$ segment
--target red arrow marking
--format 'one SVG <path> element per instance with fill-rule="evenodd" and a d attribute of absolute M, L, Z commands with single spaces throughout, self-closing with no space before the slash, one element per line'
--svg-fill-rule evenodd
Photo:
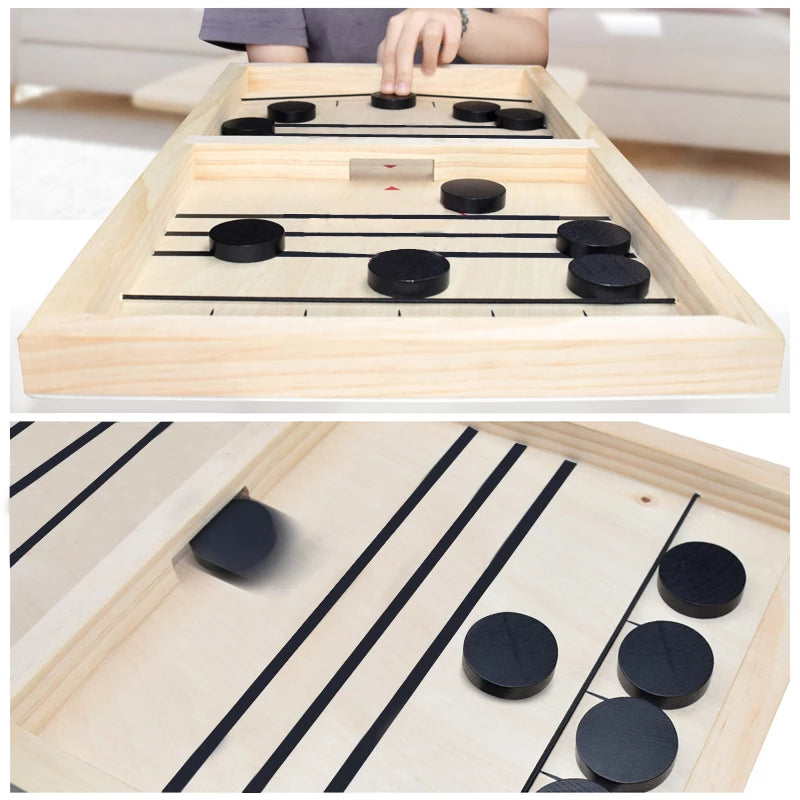
<path fill-rule="evenodd" d="M 398 187 L 392 186 L 390 186 L 385 188 L 386 191 L 392 190 L 397 191 L 399 190 Z"/>

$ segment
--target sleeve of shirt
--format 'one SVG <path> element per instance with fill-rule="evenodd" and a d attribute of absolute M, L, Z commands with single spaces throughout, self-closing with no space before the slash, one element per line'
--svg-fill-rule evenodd
<path fill-rule="evenodd" d="M 220 8 L 218 9 L 205 9 L 199 37 L 203 41 L 233 50 L 244 50 L 246 45 L 251 44 L 309 46 L 304 15 L 302 9 L 255 8 Z"/>

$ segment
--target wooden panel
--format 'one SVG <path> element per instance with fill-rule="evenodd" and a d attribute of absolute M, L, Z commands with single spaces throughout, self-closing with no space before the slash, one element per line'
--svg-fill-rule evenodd
<path fill-rule="evenodd" d="M 613 396 L 770 392 L 777 388 L 785 345 L 776 327 L 541 68 L 454 66 L 418 83 L 422 102 L 408 112 L 364 112 L 365 94 L 376 79 L 376 66 L 230 66 L 105 223 L 19 338 L 26 391 L 45 394 L 280 397 Z M 177 213 L 270 215 L 367 209 L 394 216 L 439 207 L 435 183 L 457 177 L 483 177 L 508 183 L 510 211 L 523 206 L 549 216 L 606 214 L 633 232 L 633 250 L 652 268 L 652 302 L 674 297 L 674 306 L 588 303 L 569 295 L 554 263 L 533 282 L 524 244 L 508 248 L 519 254 L 505 265 L 454 259 L 454 285 L 444 295 L 412 306 L 372 296 L 354 266 L 290 255 L 249 269 L 239 266 L 235 282 L 228 266 L 191 256 L 186 263 L 154 256 Z M 221 121 L 249 106 L 264 109 L 257 97 L 293 96 L 313 89 L 312 94 L 341 94 L 320 100 L 320 125 L 390 119 L 402 124 L 445 124 L 454 97 L 492 96 L 517 105 L 528 100 L 545 112 L 553 139 L 533 139 L 477 130 L 475 139 L 440 138 L 464 133 L 403 134 L 407 129 L 342 129 L 305 127 L 300 136 L 216 137 Z M 349 181 L 352 159 L 386 160 L 433 159 L 434 184 L 406 183 L 392 191 L 379 190 L 375 181 Z M 335 289 L 359 300 L 295 308 L 306 296 L 316 298 Z M 255 293 L 237 307 L 219 287 Z M 460 219 L 461 232 L 499 221 Z M 358 232 L 327 218 L 320 230 Z M 455 215 L 446 215 L 442 233 L 452 238 Z M 501 292 L 507 302 L 499 312 L 483 301 L 499 301 Z M 459 291 L 481 305 L 465 310 Z M 530 233 L 539 221 L 523 220 L 519 225 Z M 446 239 L 430 245 L 458 252 Z M 234 312 L 243 324 L 226 325 Z M 303 327 L 290 324 L 299 310 Z"/>
<path fill-rule="evenodd" d="M 237 713 L 229 731 L 182 780 L 188 790 L 241 791 L 280 746 L 288 748 L 270 762 L 266 790 L 324 790 L 422 657 L 430 659 L 352 777 L 351 790 L 519 791 L 550 743 L 554 746 L 532 784 L 535 791 L 555 776 L 575 777 L 574 731 L 583 713 L 598 701 L 583 688 L 605 697 L 624 694 L 615 675 L 616 648 L 631 625 L 655 619 L 681 619 L 705 635 L 715 652 L 715 671 L 707 694 L 690 707 L 668 712 L 680 737 L 679 761 L 660 791 L 734 790 L 743 786 L 788 679 L 787 644 L 788 485 L 784 469 L 642 426 L 612 424 L 500 423 L 469 437 L 457 423 L 249 424 L 211 456 L 198 456 L 197 469 L 11 648 L 12 717 L 26 732 L 12 754 L 12 776 L 26 789 L 130 787 L 160 792 L 258 676 L 302 632 L 271 677 Z M 460 671 L 462 636 L 475 619 L 501 609 L 527 612 L 551 626 L 560 647 L 554 681 L 539 695 L 524 701 L 502 701 L 477 692 Z M 732 614 L 714 620 L 686 620 L 668 609 L 646 577 L 674 530 L 677 542 L 704 539 L 728 546 L 742 559 L 749 577 L 744 599 Z M 226 581 L 199 568 L 185 546 L 195 531 L 244 486 L 290 521 L 264 575 L 254 582 Z M 450 630 L 452 615 L 564 458 L 577 462 L 508 559 Z M 323 612 L 315 611 L 398 510 L 405 507 L 430 469 L 457 440 L 467 442 L 367 561 L 335 593 Z M 578 708 L 559 737 L 556 730 L 574 699 Z M 41 745 L 43 764 L 37 771 L 29 754 Z M 695 480 L 710 494 L 690 501 Z M 445 550 L 435 544 L 446 531 L 451 538 Z M 441 650 L 428 650 L 445 629 Z M 480 488 L 495 474 L 492 491 Z M 644 592 L 627 615 L 641 585 Z"/>

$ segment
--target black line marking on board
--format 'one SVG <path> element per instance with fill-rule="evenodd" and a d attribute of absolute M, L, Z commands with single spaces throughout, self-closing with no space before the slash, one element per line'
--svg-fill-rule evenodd
<path fill-rule="evenodd" d="M 37 467 L 11 485 L 10 490 L 10 497 L 12 497 L 30 485 L 71 456 L 114 424 L 113 422 L 103 422 L 97 424 L 60 450 Z"/>
<path fill-rule="evenodd" d="M 599 694 L 594 692 L 587 689 L 585 693 L 594 697 L 602 701 L 607 700 L 608 698 Z"/>
<path fill-rule="evenodd" d="M 675 298 L 609 299 L 573 298 L 447 298 L 440 297 L 418 298 L 360 297 L 260 296 L 200 295 L 184 295 L 138 294 L 126 293 L 121 296 L 121 300 L 143 301 L 226 302 L 271 303 L 332 304 L 354 304 L 421 303 L 431 305 L 477 305 L 488 304 L 511 305 L 573 305 L 577 304 L 612 305 L 631 305 L 676 304 Z"/>
<path fill-rule="evenodd" d="M 352 93 L 305 95 L 283 96 L 247 97 L 240 98 L 242 102 L 286 100 L 301 99 L 321 99 L 371 97 L 371 92 L 366 93 Z M 485 97 L 458 95 L 428 94 L 419 94 L 418 92 L 417 97 L 438 98 L 464 100 L 482 100 L 500 102 L 504 102 L 525 103 L 530 104 L 534 101 L 528 98 L 507 98 Z"/>
<path fill-rule="evenodd" d="M 574 462 L 564 461 L 513 529 L 482 573 L 436 637 L 345 761 L 326 788 L 326 792 L 340 792 L 345 790 L 418 687 L 465 621 L 475 606 L 523 541 L 576 466 Z"/>
<path fill-rule="evenodd" d="M 322 599 L 289 639 L 239 698 L 211 732 L 195 750 L 164 788 L 163 792 L 178 792 L 184 788 L 268 685 L 315 629 L 386 543 L 424 498 L 477 434 L 477 429 L 467 427 L 430 470 L 385 525 Z"/>
<path fill-rule="evenodd" d="M 434 109 L 436 108 L 436 104 L 434 100 L 431 101 L 431 102 Z"/>
<path fill-rule="evenodd" d="M 213 316 L 214 314 L 215 309 L 213 307 L 209 315 L 209 316 Z"/>
<path fill-rule="evenodd" d="M 454 212 L 449 214 L 382 214 L 378 213 L 350 214 L 308 213 L 241 213 L 175 213 L 175 219 L 314 219 L 329 220 L 333 219 L 414 220 L 467 220 L 471 221 L 484 220 L 523 221 L 560 221 L 583 220 L 611 220 L 608 215 L 541 215 L 479 214 L 463 214 Z"/>
<path fill-rule="evenodd" d="M 21 433 L 27 428 L 33 425 L 35 423 L 32 421 L 21 421 L 14 424 L 10 426 L 10 439 L 14 438 Z"/>
<path fill-rule="evenodd" d="M 542 769 L 541 774 L 543 775 L 557 781 L 561 780 L 561 778 L 551 773 L 543 771 Z"/>
<path fill-rule="evenodd" d="M 135 457 L 142 450 L 173 423 L 163 422 L 156 425 L 135 444 L 129 449 L 80 492 L 73 499 L 19 546 L 10 555 L 10 566 L 12 567 L 27 553 L 93 494 Z"/>
<path fill-rule="evenodd" d="M 494 317 L 496 316 L 494 310 L 492 309 L 490 309 L 490 313 L 492 317 Z"/>
<path fill-rule="evenodd" d="M 478 511 L 488 499 L 525 450 L 527 446 L 515 443 L 493 470 L 464 508 L 382 612 L 364 636 L 340 666 L 332 677 L 246 786 L 243 792 L 258 792 L 262 791 L 361 663 L 447 552 Z"/>
<path fill-rule="evenodd" d="M 375 232 L 355 232 L 285 231 L 285 237 L 322 238 L 407 238 L 490 239 L 494 238 L 523 239 L 557 239 L 557 233 L 502 232 L 494 233 L 472 233 L 420 232 L 391 232 L 387 231 Z M 209 235 L 209 231 L 166 231 L 163 236 L 176 237 L 204 237 Z"/>
<path fill-rule="evenodd" d="M 402 316 L 401 311 L 399 308 L 397 311 L 397 316 L 400 317 Z"/>
<path fill-rule="evenodd" d="M 625 621 L 628 625 L 629 624 L 637 627 L 641 624 L 634 621 L 630 619 L 626 619 Z"/>
<path fill-rule="evenodd" d="M 584 317 L 588 317 L 588 314 L 585 309 L 581 311 Z"/>
<path fill-rule="evenodd" d="M 672 543 L 699 496 L 696 492 L 689 501 L 676 524 L 647 573 L 588 675 L 569 707 L 521 790 L 524 793 L 529 791 L 575 712 L 584 694 L 588 692 L 588 688 L 608 655 L 631 613 L 655 573 L 662 558 Z"/>
<path fill-rule="evenodd" d="M 440 255 L 450 258 L 522 259 L 568 259 L 573 257 L 559 252 L 509 252 L 454 251 L 436 250 Z M 333 252 L 315 251 L 290 251 L 286 250 L 278 254 L 274 259 L 289 258 L 354 258 L 369 259 L 376 253 Z M 209 250 L 190 250 L 186 251 L 174 250 L 156 250 L 151 254 L 155 257 L 211 257 L 213 253 Z"/>
<path fill-rule="evenodd" d="M 308 309 L 305 309 L 303 313 L 303 316 L 306 317 L 308 316 Z"/>
<path fill-rule="evenodd" d="M 425 134 L 421 136 L 417 134 L 395 133 L 316 133 L 312 131 L 305 133 L 285 133 L 276 131 L 273 136 L 277 138 L 309 137 L 320 138 L 378 138 L 451 139 L 532 140 L 552 140 L 554 136 L 547 134 L 488 134 L 483 135 L 477 134 Z"/>
<path fill-rule="evenodd" d="M 335 103 L 335 107 L 339 108 L 339 102 L 340 102 L 338 98 Z"/>
<path fill-rule="evenodd" d="M 377 124 L 341 123 L 276 123 L 276 128 L 338 128 L 342 129 L 351 128 L 380 129 L 450 129 L 473 130 L 499 130 L 491 123 L 473 125 L 467 124 L 416 124 L 396 123 L 392 124 L 386 123 Z"/>

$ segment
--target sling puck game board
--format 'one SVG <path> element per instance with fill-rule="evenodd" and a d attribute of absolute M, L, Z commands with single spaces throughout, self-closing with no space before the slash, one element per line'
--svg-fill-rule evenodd
<path fill-rule="evenodd" d="M 743 788 L 788 680 L 788 475 L 786 469 L 635 424 L 511 423 L 413 423 L 37 424 L 12 429 L 11 568 L 12 649 L 11 653 L 12 781 L 23 790 L 262 791 L 537 791 L 576 790 L 735 791 Z"/>
<path fill-rule="evenodd" d="M 778 329 L 542 68 L 448 66 L 431 78 L 416 75 L 413 100 L 375 96 L 379 67 L 344 65 L 231 65 L 192 112 L 71 266 L 19 337 L 25 392 L 46 395 L 359 398 L 402 397 L 577 397 L 769 393 L 777 389 L 785 344 Z"/>

